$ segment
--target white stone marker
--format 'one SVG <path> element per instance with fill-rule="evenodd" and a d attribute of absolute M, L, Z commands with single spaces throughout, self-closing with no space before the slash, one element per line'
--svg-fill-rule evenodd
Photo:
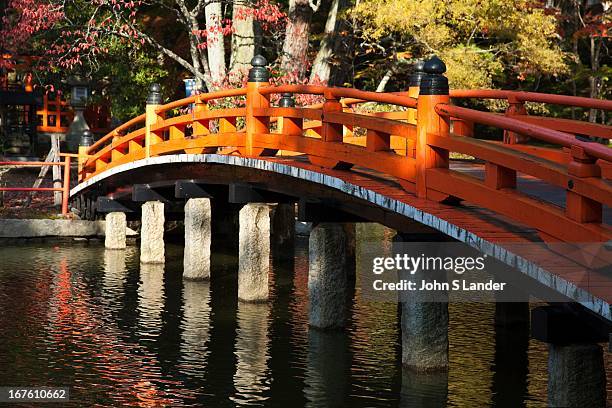
<path fill-rule="evenodd" d="M 164 231 L 164 203 L 157 201 L 151 201 L 143 204 L 142 209 L 140 263 L 165 263 Z"/>
<path fill-rule="evenodd" d="M 201 280 L 210 278 L 211 237 L 211 203 L 209 198 L 192 198 L 187 200 L 184 210 L 185 214 L 184 224 L 185 232 L 184 261 L 184 270 L 183 277 L 187 279 Z"/>
<path fill-rule="evenodd" d="M 246 205 L 240 210 L 239 217 L 240 228 L 239 233 L 239 260 L 238 283 L 238 300 L 252 302 L 265 301 L 269 298 L 268 279 L 270 264 L 270 236 L 271 208 L 268 204 L 253 203 Z"/>
<path fill-rule="evenodd" d="M 111 212 L 106 215 L 105 230 L 105 249 L 126 249 L 126 240 L 127 222 L 125 213 L 121 212 Z"/>

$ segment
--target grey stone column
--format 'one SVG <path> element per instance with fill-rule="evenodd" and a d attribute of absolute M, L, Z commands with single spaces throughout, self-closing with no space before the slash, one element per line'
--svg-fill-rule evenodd
<path fill-rule="evenodd" d="M 105 249 L 126 249 L 126 238 L 127 222 L 125 213 L 121 212 L 111 212 L 106 215 L 105 230 Z"/>
<path fill-rule="evenodd" d="M 401 311 L 402 345 L 402 361 L 403 365 L 416 371 L 439 371 L 448 369 L 448 325 L 449 319 L 447 303 L 420 302 L 416 299 L 407 299 L 402 302 Z"/>
<path fill-rule="evenodd" d="M 448 333 L 449 315 L 447 302 L 431 302 L 430 294 L 417 291 L 401 291 L 399 297 L 401 304 L 402 360 L 403 366 L 419 372 L 443 371 L 448 369 Z M 394 239 L 395 244 L 409 241 L 402 234 L 398 234 Z M 436 278 L 436 274 L 428 273 L 426 279 L 431 280 Z M 401 272 L 398 274 L 400 279 L 410 279 Z M 437 279 L 441 281 L 445 280 L 445 276 L 439 275 Z M 444 296 L 442 292 L 438 294 Z"/>
<path fill-rule="evenodd" d="M 164 230 L 164 203 L 157 201 L 146 202 L 142 205 L 141 240 L 141 247 L 140 262 L 145 264 L 150 263 L 165 263 Z"/>
<path fill-rule="evenodd" d="M 346 295 L 347 291 L 346 256 L 346 234 L 341 224 L 333 223 L 320 223 L 312 230 L 309 240 L 309 275 L 308 279 L 309 301 L 309 324 L 314 327 L 321 328 L 339 328 L 344 327 L 346 321 L 347 307 Z"/>
<path fill-rule="evenodd" d="M 565 345 L 549 344 L 548 403 L 549 407 L 606 407 L 606 379 L 602 348 L 597 344 L 586 344 L 571 344 Z"/>
<path fill-rule="evenodd" d="M 183 276 L 187 279 L 210 279 L 211 233 L 211 206 L 210 199 L 206 198 L 192 198 L 187 200 L 184 210 L 185 214 L 184 224 L 185 234 L 184 257 L 184 269 Z"/>
<path fill-rule="evenodd" d="M 238 283 L 238 300 L 250 302 L 266 301 L 269 297 L 268 278 L 270 266 L 270 242 L 271 220 L 271 210 L 270 205 L 255 203 L 246 205 L 240 210 L 239 217 L 240 230 L 239 235 L 239 260 Z"/>

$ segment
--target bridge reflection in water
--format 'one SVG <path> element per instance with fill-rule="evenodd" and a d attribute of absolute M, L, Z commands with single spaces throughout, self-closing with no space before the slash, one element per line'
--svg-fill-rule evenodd
<path fill-rule="evenodd" d="M 307 243 L 298 238 L 294 268 L 291 264 L 275 265 L 271 301 L 258 304 L 236 304 L 237 259 L 232 254 L 213 252 L 211 283 L 182 281 L 182 248 L 169 244 L 166 266 L 140 266 L 135 251 L 110 251 L 94 244 L 59 249 L 44 245 L 5 246 L 0 251 L 0 325 L 0 384 L 69 385 L 72 389 L 73 406 L 86 406 L 96 402 L 103 406 L 129 405 L 216 406 L 283 406 L 290 403 L 300 406 L 368 406 L 435 407 L 446 402 L 451 406 L 488 406 L 501 401 L 540 406 L 546 404 L 546 344 L 523 337 L 523 346 L 514 348 L 511 362 L 496 356 L 507 348 L 507 341 L 516 341 L 516 337 L 499 337 L 504 332 L 494 326 L 495 304 L 450 304 L 450 370 L 443 374 L 417 374 L 401 368 L 397 304 L 368 302 L 360 297 L 359 286 L 352 297 L 348 330 L 331 332 L 308 329 L 307 286 Z M 389 246 L 391 234 L 369 224 L 360 225 L 357 238 L 382 237 L 382 248 Z"/>

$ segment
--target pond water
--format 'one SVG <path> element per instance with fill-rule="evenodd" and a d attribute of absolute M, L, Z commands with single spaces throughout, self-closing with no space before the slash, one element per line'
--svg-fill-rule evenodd
<path fill-rule="evenodd" d="M 106 251 L 101 243 L 58 243 L 3 246 L 0 250 L 0 385 L 70 386 L 71 394 L 70 406 L 224 406 L 415 407 L 546 406 L 547 347 L 520 331 L 495 332 L 495 304 L 450 304 L 450 368 L 447 374 L 416 374 L 401 368 L 397 304 L 364 301 L 356 284 L 348 329 L 336 333 L 308 329 L 307 319 L 307 288 L 308 260 L 307 239 L 297 239 L 294 264 L 274 265 L 271 301 L 262 305 L 237 303 L 237 257 L 229 251 L 214 250 L 211 282 L 182 281 L 182 246 L 167 244 L 167 263 L 163 266 L 139 266 L 137 247 L 122 251 Z"/>

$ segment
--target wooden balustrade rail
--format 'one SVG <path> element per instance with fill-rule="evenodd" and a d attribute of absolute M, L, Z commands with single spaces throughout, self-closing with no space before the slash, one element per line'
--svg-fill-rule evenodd
<path fill-rule="evenodd" d="M 276 155 L 279 150 L 304 154 L 313 165 L 349 171 L 354 166 L 370 169 L 393 178 L 410 194 L 436 201 L 463 200 L 471 202 L 537 229 L 545 240 L 570 242 L 603 241 L 612 239 L 612 229 L 602 221 L 602 206 L 612 206 L 612 186 L 601 175 L 601 164 L 612 162 L 612 150 L 606 146 L 578 139 L 573 134 L 560 131 L 558 123 L 525 121 L 515 115 L 511 117 L 450 105 L 450 97 L 508 97 L 508 92 L 454 91 L 450 95 L 420 95 L 418 99 L 404 94 L 377 93 L 351 89 L 304 85 L 269 86 L 267 82 L 250 82 L 246 88 L 197 95 L 163 105 L 147 105 L 147 112 L 112 131 L 83 152 L 79 159 L 80 181 L 86 180 L 115 166 L 151 156 L 182 153 L 210 153 L 231 154 L 251 157 Z M 476 123 L 535 138 L 568 150 L 569 163 L 558 163 L 506 146 L 464 136 L 459 125 L 451 132 L 451 121 L 458 123 Z M 565 208 L 537 200 L 517 190 L 517 172 L 528 174 L 546 183 L 566 189 L 567 195 Z M 468 154 L 485 163 L 485 176 L 482 180 L 449 169 L 449 152 Z M 271 106 L 271 94 L 322 94 L 325 103 L 306 107 Z M 539 94 L 519 93 L 520 100 L 544 101 L 609 109 L 607 101 L 584 101 L 584 98 L 543 96 Z M 416 111 L 416 123 L 410 120 L 406 111 L 363 114 L 352 111 L 350 105 L 365 102 L 384 103 Z M 246 96 L 245 107 L 209 109 L 208 102 L 223 98 Z M 358 129 L 365 135 L 365 143 L 355 143 L 352 132 Z M 402 140 L 406 146 L 400 155 L 391 140 Z M 244 119 L 244 128 L 237 128 L 238 119 Z M 601 127 L 598 131 L 606 135 L 610 127 Z M 179 108 L 194 107 L 186 113 Z"/>
<path fill-rule="evenodd" d="M 563 95 L 548 94 L 531 92 L 503 90 L 495 90 L 481 89 L 479 90 L 451 90 L 450 93 L 451 98 L 465 98 L 488 99 L 498 99 L 507 100 L 511 102 L 531 102 L 570 106 L 576 107 L 589 108 L 607 110 L 612 110 L 612 101 L 606 100 L 588 98 Z"/>
<path fill-rule="evenodd" d="M 75 155 L 67 154 L 61 154 L 64 158 L 64 162 L 16 161 L 0 161 L 0 166 L 29 167 L 62 166 L 64 170 L 63 183 L 62 187 L 57 188 L 51 187 L 0 187 L 0 191 L 15 192 L 54 192 L 58 191 L 62 192 L 62 200 L 61 209 L 64 216 L 68 215 L 69 210 L 68 206 L 69 202 L 70 188 L 70 174 L 71 158 Z"/>

